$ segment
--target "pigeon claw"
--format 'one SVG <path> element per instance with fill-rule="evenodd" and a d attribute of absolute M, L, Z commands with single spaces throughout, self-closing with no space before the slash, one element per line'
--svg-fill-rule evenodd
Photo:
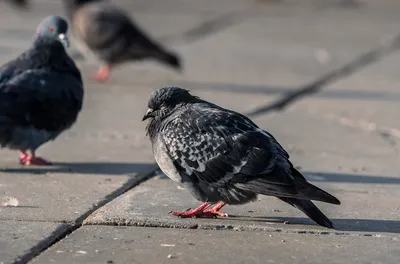
<path fill-rule="evenodd" d="M 206 212 L 190 210 L 190 211 L 181 212 L 177 211 L 173 211 L 169 213 L 176 216 L 177 216 L 180 218 L 212 218 L 216 217 L 216 215 L 212 213 L 206 213 Z"/>
<path fill-rule="evenodd" d="M 206 208 L 210 206 L 210 203 L 204 203 L 202 204 L 196 208 L 192 209 L 190 209 L 184 212 L 174 211 L 169 212 L 170 214 L 183 218 L 187 218 L 200 217 L 200 216 Z"/>
<path fill-rule="evenodd" d="M 209 209 L 208 209 L 203 212 L 205 214 L 210 214 L 215 216 L 215 217 L 219 216 L 224 217 L 228 217 L 228 214 L 225 212 L 217 211 L 213 210 L 213 208 Z"/>
<path fill-rule="evenodd" d="M 225 206 L 226 203 L 221 201 L 217 203 L 212 207 L 206 209 L 202 212 L 208 214 L 212 214 L 216 216 L 218 216 L 227 217 L 228 215 L 227 213 L 220 211 L 223 206 Z"/>
<path fill-rule="evenodd" d="M 40 157 L 34 156 L 35 155 L 30 155 L 26 153 L 21 153 L 20 156 L 20 164 L 27 166 L 33 165 L 42 166 L 51 165 L 52 163 Z"/>
<path fill-rule="evenodd" d="M 212 204 L 208 203 L 204 203 L 198 207 L 197 208 L 188 210 L 184 212 L 172 211 L 171 210 L 170 214 L 177 216 L 181 218 L 194 218 L 192 217 L 201 218 L 217 218 L 217 216 L 227 217 L 228 215 L 227 213 L 219 211 L 225 204 L 224 202 L 218 202 L 218 203 L 213 206 L 214 207 L 208 208 Z"/>

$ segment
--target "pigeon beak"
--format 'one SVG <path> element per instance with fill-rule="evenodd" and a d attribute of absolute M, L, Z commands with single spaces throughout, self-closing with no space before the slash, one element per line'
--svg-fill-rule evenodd
<path fill-rule="evenodd" d="M 153 117 L 152 112 L 153 114 L 153 109 L 149 108 L 146 112 L 142 119 L 142 121 L 143 121 L 151 117 Z"/>
<path fill-rule="evenodd" d="M 59 34 L 58 37 L 66 49 L 69 47 L 69 42 L 68 37 L 64 34 Z"/>

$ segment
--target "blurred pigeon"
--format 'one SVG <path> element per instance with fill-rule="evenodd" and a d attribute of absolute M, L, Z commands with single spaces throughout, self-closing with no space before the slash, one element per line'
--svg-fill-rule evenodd
<path fill-rule="evenodd" d="M 191 95 L 187 90 L 176 87 L 166 87 L 157 90 L 150 97 L 148 104 L 149 108 L 142 120 L 151 119 L 146 129 L 151 141 L 155 159 L 162 171 L 170 178 L 183 184 L 193 195 L 197 199 L 204 203 L 198 207 L 185 212 L 170 212 L 174 215 L 182 217 L 197 217 L 228 216 L 219 210 L 226 204 L 238 205 L 247 203 L 256 199 L 258 194 L 274 196 L 291 205 L 301 210 L 318 224 L 332 229 L 334 224 L 309 200 L 315 200 L 340 205 L 340 201 L 331 195 L 306 181 L 302 174 L 293 167 L 288 154 L 271 134 L 261 129 L 247 117 L 238 113 L 223 108 Z"/>
<path fill-rule="evenodd" d="M 118 64 L 132 60 L 155 59 L 175 69 L 180 70 L 181 66 L 179 57 L 175 54 L 166 50 L 157 43 L 149 38 L 142 30 L 137 27 L 132 19 L 122 10 L 105 1 L 97 0 L 63 0 L 66 11 L 72 25 L 72 32 L 77 43 L 78 49 L 85 55 L 91 55 L 99 59 L 102 64 L 97 72 L 93 77 L 96 80 L 102 82 L 108 80 L 111 68 Z"/>
<path fill-rule="evenodd" d="M 74 63 L 66 53 L 65 48 L 69 46 L 67 36 L 68 24 L 63 18 L 56 16 L 51 16 L 46 18 L 38 25 L 33 44 L 28 50 L 15 59 L 0 67 L 0 146 L 21 151 L 20 163 L 26 165 L 46 165 L 50 163 L 43 159 L 36 156 L 35 152 L 37 148 L 49 140 L 53 140 L 63 131 L 71 127 L 76 120 L 82 106 L 83 96 L 83 85 L 81 75 Z"/>

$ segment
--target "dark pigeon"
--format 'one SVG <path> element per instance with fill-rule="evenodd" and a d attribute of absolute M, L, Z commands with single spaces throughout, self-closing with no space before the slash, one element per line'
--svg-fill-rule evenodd
<path fill-rule="evenodd" d="M 31 47 L 17 58 L 0 67 L 0 146 L 21 151 L 20 163 L 26 165 L 46 165 L 50 163 L 43 159 L 36 156 L 35 152 L 38 147 L 50 140 L 54 140 L 61 132 L 71 127 L 75 122 L 82 107 L 83 95 L 83 85 L 80 72 L 66 52 L 65 48 L 69 46 L 67 36 L 68 24 L 63 18 L 56 16 L 50 16 L 43 20 L 37 28 L 34 41 Z"/>
<path fill-rule="evenodd" d="M 95 80 L 102 82 L 108 80 L 110 73 L 112 67 L 121 63 L 135 60 L 154 59 L 177 70 L 181 70 L 181 65 L 179 57 L 175 54 L 165 49 L 159 44 L 149 38 L 134 22 L 124 11 L 105 1 L 97 0 L 63 0 L 66 11 L 72 25 L 72 31 L 79 50 L 85 55 L 91 55 L 100 60 L 102 64 L 97 72 L 93 76 Z"/>
<path fill-rule="evenodd" d="M 203 202 L 198 208 L 183 212 L 172 212 L 172 214 L 182 217 L 210 217 L 218 215 L 227 216 L 219 210 L 226 204 L 238 205 L 247 203 L 256 199 L 259 194 L 277 197 L 283 201 L 299 209 L 321 226 L 333 228 L 333 224 L 310 200 L 320 201 L 335 204 L 341 204 L 338 199 L 306 181 L 302 174 L 294 168 L 289 159 L 289 155 L 271 134 L 259 128 L 255 123 L 245 116 L 210 103 L 190 94 L 187 90 L 175 87 L 166 87 L 155 91 L 150 97 L 148 104 L 149 108 L 142 120 L 151 119 L 146 129 L 151 140 L 155 159 L 161 169 L 167 176 L 188 188 L 195 198 Z"/>

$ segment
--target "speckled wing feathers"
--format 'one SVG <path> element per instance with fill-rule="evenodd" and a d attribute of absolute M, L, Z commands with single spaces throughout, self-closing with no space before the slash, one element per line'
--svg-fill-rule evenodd
<path fill-rule="evenodd" d="M 252 177 L 261 174 L 267 174 L 277 165 L 290 168 L 290 164 L 286 160 L 288 155 L 275 140 L 272 136 L 260 129 L 249 119 L 239 114 L 213 107 L 209 107 L 205 104 L 197 104 L 188 108 L 169 121 L 162 131 L 162 138 L 169 151 L 171 157 L 180 171 L 188 176 L 194 181 L 202 181 L 214 186 L 223 186 L 231 181 L 236 182 L 250 181 Z M 285 183 L 285 179 L 275 179 L 272 175 L 270 181 L 274 184 L 290 187 L 289 183 Z"/>

